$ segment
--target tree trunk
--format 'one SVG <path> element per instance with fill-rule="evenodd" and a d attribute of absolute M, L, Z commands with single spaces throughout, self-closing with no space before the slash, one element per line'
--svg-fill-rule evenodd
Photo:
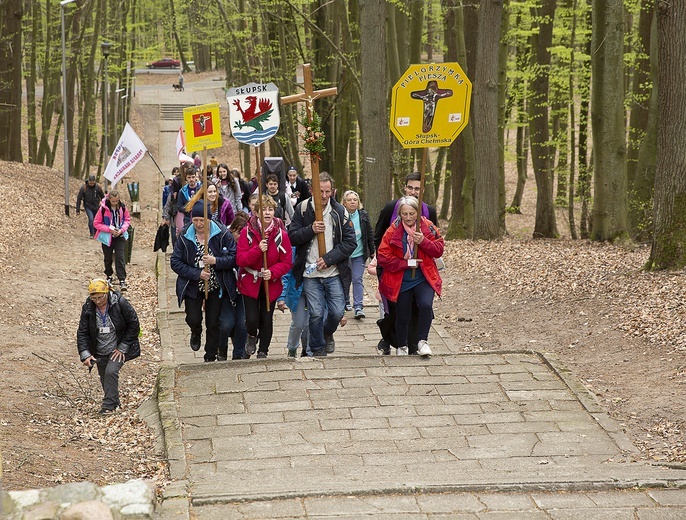
<path fill-rule="evenodd" d="M 555 0 L 543 0 L 541 8 L 532 8 L 532 15 L 538 16 L 538 33 L 534 32 L 531 38 L 533 50 L 535 57 L 535 74 L 530 86 L 531 94 L 529 101 L 530 119 L 530 135 L 532 162 L 536 181 L 537 191 L 536 216 L 533 237 L 538 238 L 558 238 L 553 193 L 553 149 L 550 143 L 549 114 L 549 88 L 550 50 L 552 43 L 552 33 L 555 10 Z"/>
<path fill-rule="evenodd" d="M 686 3 L 661 0 L 656 3 L 658 46 L 658 111 L 658 148 L 655 178 L 655 228 L 648 268 L 652 270 L 665 269 L 680 269 L 686 266 L 686 159 L 683 148 L 686 141 Z"/>
<path fill-rule="evenodd" d="M 637 160 L 635 177 L 630 197 L 629 214 L 632 227 L 632 238 L 642 242 L 650 241 L 653 237 L 653 192 L 655 181 L 655 172 L 657 156 L 658 126 L 658 62 L 657 39 L 657 20 L 653 18 L 653 37 L 651 43 L 651 70 L 652 92 L 648 104 L 648 119 L 644 137 L 642 141 Z"/>
<path fill-rule="evenodd" d="M 386 54 L 378 49 L 385 49 L 386 39 L 386 0 L 360 0 L 360 45 L 362 88 L 365 93 L 361 101 L 361 112 L 365 115 L 360 122 L 362 138 L 362 161 L 364 172 L 365 207 L 372 219 L 376 219 L 384 205 L 391 198 L 390 153 L 387 107 L 388 89 Z"/>
<path fill-rule="evenodd" d="M 31 29 L 29 59 L 29 69 L 26 79 L 27 105 L 28 154 L 28 162 L 36 164 L 37 155 L 37 125 L 36 86 L 38 80 L 37 67 L 38 66 L 37 53 L 38 43 L 40 39 L 41 15 L 40 4 L 34 1 L 31 5 L 32 12 L 31 15 Z"/>
<path fill-rule="evenodd" d="M 479 13 L 477 51 L 477 67 L 474 84 L 474 114 L 479 116 L 474 120 L 475 153 L 481 159 L 476 163 L 475 172 L 476 177 L 474 207 L 474 238 L 490 240 L 501 236 L 502 232 L 499 220 L 499 202 L 500 174 L 498 154 L 493 152 L 498 149 L 499 143 L 498 132 L 499 102 L 498 76 L 499 68 L 499 46 L 501 30 L 503 4 L 502 0 L 486 0 L 481 3 L 481 9 Z"/>
<path fill-rule="evenodd" d="M 0 21 L 0 83 L 0 159 L 19 162 L 23 162 L 21 145 L 22 127 L 22 66 L 22 33 L 23 3 L 19 0 L 0 0 L 0 12 L 4 13 Z"/>
<path fill-rule="evenodd" d="M 643 0 L 639 16 L 638 35 L 638 47 L 634 49 L 634 53 L 637 57 L 633 73 L 631 103 L 630 107 L 629 134 L 627 154 L 627 175 L 630 192 L 629 196 L 631 201 L 635 196 L 633 192 L 638 158 L 641 143 L 645 136 L 649 116 L 647 104 L 651 95 L 649 84 L 651 73 L 650 55 L 651 41 L 651 28 L 654 10 L 654 1 L 647 1 Z"/>
<path fill-rule="evenodd" d="M 595 171 L 592 240 L 609 241 L 628 237 L 628 205 L 624 97 L 623 89 L 618 87 L 623 85 L 624 33 L 623 0 L 593 0 L 592 71 L 592 117 L 593 148 Z M 617 88 L 607 88 L 612 84 Z"/>
<path fill-rule="evenodd" d="M 579 170 L 577 190 L 581 203 L 580 226 L 580 235 L 582 239 L 586 239 L 590 238 L 590 220 L 589 216 L 590 186 L 592 174 L 588 153 L 589 119 L 590 93 L 590 67 L 589 60 L 585 60 L 580 72 L 579 83 L 579 95 L 580 99 L 579 120 L 579 142 L 578 146 L 579 154 Z M 591 53 L 591 40 L 587 39 L 585 47 L 585 52 L 588 57 Z M 590 8 L 587 13 L 587 26 L 592 27 L 592 17 Z M 589 2 L 592 0 L 585 0 Z"/>
<path fill-rule="evenodd" d="M 512 213 L 521 214 L 521 207 L 524 189 L 528 175 L 529 132 L 528 131 L 526 100 L 524 95 L 519 100 L 519 104 L 517 108 L 516 154 L 517 178 L 516 190 L 510 205 L 510 210 Z"/>

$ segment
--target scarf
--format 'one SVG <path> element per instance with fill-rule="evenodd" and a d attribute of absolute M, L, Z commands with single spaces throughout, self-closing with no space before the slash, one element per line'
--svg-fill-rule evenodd
<path fill-rule="evenodd" d="M 411 238 L 416 230 L 416 228 L 408 226 L 402 220 L 401 222 L 403 227 L 406 234 L 406 249 L 404 257 L 405 259 L 409 259 L 413 257 L 414 249 L 414 243 Z"/>

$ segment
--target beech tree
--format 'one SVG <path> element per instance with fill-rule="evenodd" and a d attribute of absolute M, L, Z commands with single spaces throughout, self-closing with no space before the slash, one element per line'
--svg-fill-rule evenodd
<path fill-rule="evenodd" d="M 0 20 L 0 159 L 13 161 L 22 162 L 21 136 L 22 132 L 22 120 L 21 116 L 22 94 L 21 84 L 22 78 L 22 54 L 21 50 L 23 7 L 24 3 L 20 0 L 0 0 L 0 12 L 2 16 Z"/>
<path fill-rule="evenodd" d="M 657 158 L 655 176 L 654 216 L 655 222 L 653 243 L 648 264 L 648 269 L 680 269 L 686 266 L 686 157 L 683 147 L 686 140 L 686 2 L 657 0 L 658 70 L 658 123 Z"/>
<path fill-rule="evenodd" d="M 592 117 L 593 147 L 595 166 L 592 240 L 610 241 L 628 236 L 628 206 L 626 152 L 626 137 L 624 99 L 624 65 L 624 15 L 623 0 L 593 0 L 592 68 L 592 101 L 591 105 Z"/>

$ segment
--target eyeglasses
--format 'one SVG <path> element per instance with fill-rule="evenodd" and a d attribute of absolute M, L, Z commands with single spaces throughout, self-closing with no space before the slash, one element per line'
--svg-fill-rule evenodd
<path fill-rule="evenodd" d="M 90 299 L 93 300 L 99 300 L 107 297 L 107 294 L 105 293 L 93 293 L 95 294 L 90 294 Z"/>
<path fill-rule="evenodd" d="M 412 186 L 406 185 L 405 188 L 406 190 L 411 191 L 420 191 L 421 187 L 420 186 L 414 187 L 416 186 Z"/>

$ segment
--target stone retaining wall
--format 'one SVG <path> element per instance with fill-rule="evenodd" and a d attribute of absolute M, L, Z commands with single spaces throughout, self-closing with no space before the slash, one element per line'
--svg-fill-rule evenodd
<path fill-rule="evenodd" d="M 131 480 L 126 483 L 100 487 L 88 482 L 66 484 L 51 488 L 33 490 L 4 492 L 0 498 L 0 515 L 3 519 L 12 520 L 149 520 L 155 519 L 155 487 L 152 482 L 140 480 Z"/>

